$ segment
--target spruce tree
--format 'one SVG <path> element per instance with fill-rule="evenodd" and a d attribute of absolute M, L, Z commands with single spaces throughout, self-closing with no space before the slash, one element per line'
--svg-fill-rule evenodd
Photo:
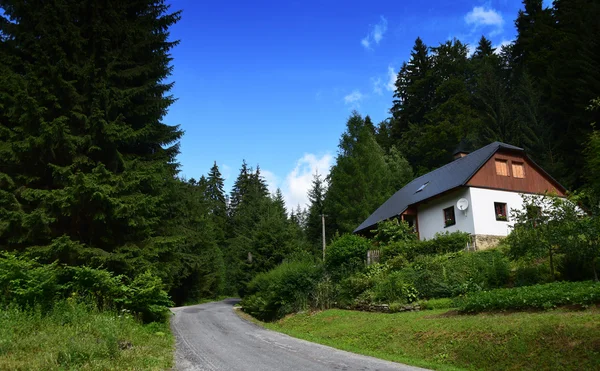
<path fill-rule="evenodd" d="M 309 242 L 313 248 L 313 254 L 318 257 L 321 257 L 322 235 L 322 219 L 321 215 L 324 214 L 324 203 L 326 190 L 326 186 L 321 176 L 318 172 L 313 175 L 312 186 L 308 193 L 309 204 L 308 207 L 308 213 L 306 223 L 306 234 Z"/>
<path fill-rule="evenodd" d="M 329 236 L 337 232 L 342 233 L 351 232 L 400 187 L 410 180 L 413 173 L 408 164 L 398 153 L 389 158 L 375 140 L 372 126 L 355 111 L 348 120 L 347 128 L 340 141 L 336 162 L 332 168 L 328 178 L 328 188 L 324 204 L 325 214 L 327 214 L 327 232 Z M 395 178 L 400 176 L 404 179 Z"/>
<path fill-rule="evenodd" d="M 403 64 L 396 79 L 393 105 L 390 111 L 392 115 L 391 130 L 391 135 L 395 140 L 394 144 L 398 145 L 404 134 L 409 130 L 410 123 L 422 123 L 425 115 L 431 107 L 434 92 L 430 76 L 432 65 L 432 61 L 429 51 L 429 47 L 425 45 L 421 38 L 417 38 L 414 45 L 408 62 Z"/>
<path fill-rule="evenodd" d="M 2 159 L 0 170 L 0 249 L 26 251 L 46 262 L 57 260 L 63 263 L 103 266 L 120 273 L 134 274 L 148 268 L 161 270 L 157 262 L 170 260 L 176 246 L 171 238 L 172 232 L 164 227 L 163 219 L 169 208 L 165 192 L 172 189 L 177 167 L 178 140 L 183 133 L 176 127 L 164 123 L 163 119 L 174 98 L 168 94 L 173 84 L 165 82 L 172 69 L 170 51 L 178 42 L 169 40 L 169 29 L 179 18 L 179 12 L 171 12 L 163 0 L 97 2 L 90 0 L 25 1 L 5 0 L 0 5 L 4 13 L 0 28 L 0 152 Z"/>
<path fill-rule="evenodd" d="M 226 199 L 224 189 L 224 180 L 217 165 L 216 160 L 209 171 L 206 188 L 206 197 L 209 203 L 211 216 L 212 217 L 215 230 L 215 237 L 219 246 L 223 246 L 225 238 L 227 223 L 227 210 Z"/>

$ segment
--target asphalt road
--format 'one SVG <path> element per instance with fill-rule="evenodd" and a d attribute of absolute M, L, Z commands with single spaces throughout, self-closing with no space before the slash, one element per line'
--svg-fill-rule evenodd
<path fill-rule="evenodd" d="M 228 299 L 224 301 L 171 309 L 174 314 L 171 325 L 176 338 L 176 369 L 181 370 L 229 370 L 260 371 L 283 370 L 287 371 L 298 370 L 305 371 L 328 370 L 424 370 L 419 368 L 381 360 L 344 351 L 294 338 L 280 333 L 268 330 L 242 319 L 234 313 L 233 305 L 239 301 L 235 299 Z"/>

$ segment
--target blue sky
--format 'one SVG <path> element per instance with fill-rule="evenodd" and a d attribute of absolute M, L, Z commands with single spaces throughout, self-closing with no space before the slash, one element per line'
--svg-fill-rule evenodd
<path fill-rule="evenodd" d="M 417 35 L 428 45 L 434 46 L 454 37 L 473 46 L 484 33 L 496 46 L 515 38 L 514 20 L 521 5 L 519 0 L 477 1 L 307 1 L 213 1 L 171 0 L 172 10 L 183 10 L 182 20 L 171 29 L 172 38 L 182 41 L 173 51 L 173 94 L 178 100 L 170 109 L 164 122 L 179 125 L 185 130 L 178 159 L 182 166 L 182 176 L 200 178 L 216 160 L 226 178 L 226 190 L 230 189 L 244 158 L 252 167 L 259 164 L 272 190 L 281 187 L 289 207 L 306 203 L 305 195 L 315 170 L 325 174 L 334 161 L 338 142 L 350 112 L 354 109 L 378 122 L 386 118 L 392 101 L 391 79 L 408 57 Z"/>

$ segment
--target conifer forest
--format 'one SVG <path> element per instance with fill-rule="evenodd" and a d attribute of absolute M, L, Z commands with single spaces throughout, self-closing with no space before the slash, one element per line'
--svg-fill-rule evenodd
<path fill-rule="evenodd" d="M 600 123 L 600 2 L 593 0 L 555 0 L 550 7 L 544 7 L 541 0 L 523 0 L 522 10 L 515 16 L 516 40 L 496 50 L 484 36 L 472 50 L 458 38 L 427 46 L 419 37 L 398 74 L 387 120 L 373 123 L 367 112 L 352 112 L 340 137 L 335 162 L 328 175 L 315 174 L 306 205 L 286 205 L 281 190 L 270 194 L 259 164 L 240 163 L 232 190 L 226 189 L 218 162 L 204 173 L 184 179 L 178 163 L 179 141 L 185 133 L 164 118 L 176 98 L 171 93 L 174 82 L 167 82 L 173 67 L 172 51 L 180 41 L 170 39 L 169 28 L 183 16 L 162 0 L 114 1 L 78 0 L 35 1 L 0 0 L 0 132 L 0 255 L 4 272 L 0 272 L 0 288 L 9 291 L 25 265 L 41 273 L 52 270 L 52 278 L 38 279 L 41 284 L 57 283 L 48 302 L 75 292 L 74 283 L 91 292 L 105 292 L 95 300 L 114 300 L 113 304 L 156 314 L 138 306 L 182 304 L 225 295 L 243 297 L 252 278 L 293 259 L 322 259 L 321 215 L 326 214 L 326 242 L 352 231 L 382 203 L 410 180 L 450 162 L 457 147 L 472 151 L 496 140 L 524 148 L 536 162 L 570 191 L 578 192 L 587 211 L 597 212 L 600 189 L 600 134 L 594 123 Z M 84 274 L 118 281 L 127 289 L 120 295 L 84 280 Z M 12 297 L 0 298 L 0 304 L 13 300 L 31 303 L 34 297 L 15 291 Z M 131 293 L 142 287 L 155 291 L 148 304 Z"/>

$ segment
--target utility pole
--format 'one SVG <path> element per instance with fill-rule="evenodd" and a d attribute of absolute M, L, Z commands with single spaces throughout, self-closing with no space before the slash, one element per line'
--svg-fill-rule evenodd
<path fill-rule="evenodd" d="M 326 242 L 325 231 L 325 214 L 321 214 L 322 220 L 322 245 L 323 261 L 325 261 Z"/>

